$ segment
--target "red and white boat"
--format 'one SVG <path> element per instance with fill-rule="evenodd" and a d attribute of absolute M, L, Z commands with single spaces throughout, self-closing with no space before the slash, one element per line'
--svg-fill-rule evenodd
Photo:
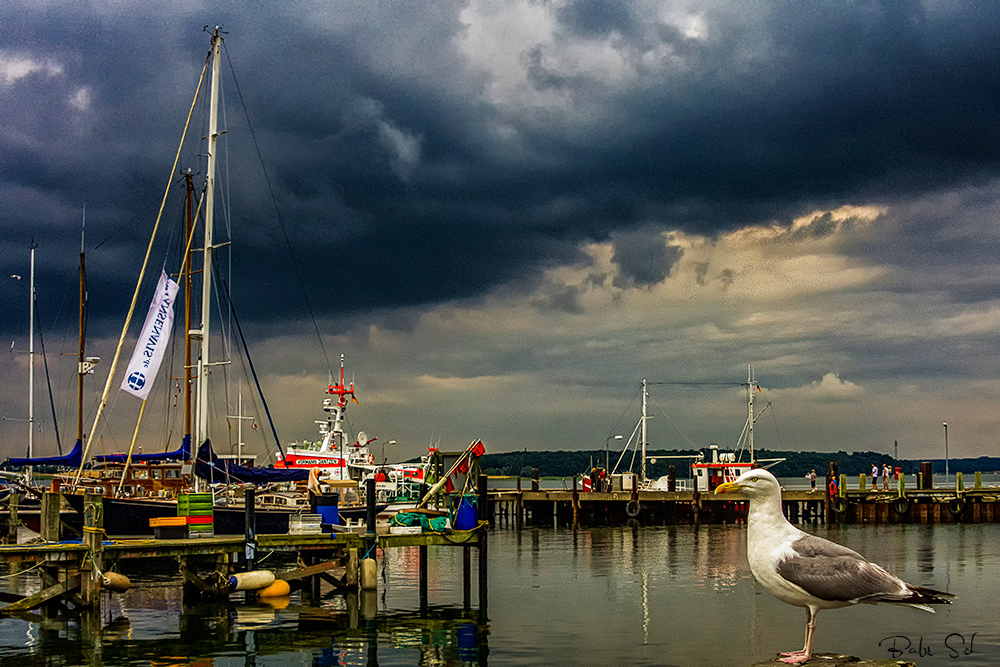
<path fill-rule="evenodd" d="M 322 409 L 329 415 L 324 419 L 316 422 L 319 426 L 320 440 L 312 442 L 293 443 L 285 448 L 284 460 L 275 463 L 275 468 L 303 469 L 315 470 L 320 480 L 353 480 L 361 483 L 374 476 L 380 502 L 391 502 L 399 496 L 413 496 L 408 491 L 416 488 L 425 481 L 426 461 L 419 463 L 387 464 L 377 461 L 369 446 L 378 438 L 367 436 L 363 430 L 359 432 L 356 439 L 347 437 L 344 428 L 345 414 L 350 401 L 357 403 L 354 383 L 346 384 L 344 374 L 344 360 L 342 354 L 339 384 L 328 384 Z"/>
<path fill-rule="evenodd" d="M 285 448 L 285 457 L 274 464 L 274 468 L 305 469 L 317 469 L 325 479 L 342 480 L 356 479 L 350 469 L 375 464 L 374 455 L 367 445 L 377 438 L 368 438 L 363 431 L 359 432 L 355 441 L 349 445 L 343 429 L 346 410 L 351 399 L 356 403 L 354 383 L 346 385 L 344 377 L 344 359 L 342 354 L 339 384 L 328 384 L 326 394 L 331 395 L 323 400 L 323 410 L 328 413 L 327 418 L 316 422 L 319 426 L 320 440 L 315 442 L 293 443 Z M 336 404 L 330 396 L 336 396 Z"/>

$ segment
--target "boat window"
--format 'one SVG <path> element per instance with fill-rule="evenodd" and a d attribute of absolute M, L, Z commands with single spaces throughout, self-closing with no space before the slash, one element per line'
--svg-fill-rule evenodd
<path fill-rule="evenodd" d="M 143 469 L 133 469 L 132 474 L 133 479 L 148 479 L 149 475 L 149 470 Z"/>
<path fill-rule="evenodd" d="M 162 479 L 163 471 L 159 469 L 153 469 L 151 472 L 151 478 L 157 480 Z"/>
<path fill-rule="evenodd" d="M 180 469 L 167 469 L 164 471 L 165 475 L 165 479 L 180 479 Z"/>

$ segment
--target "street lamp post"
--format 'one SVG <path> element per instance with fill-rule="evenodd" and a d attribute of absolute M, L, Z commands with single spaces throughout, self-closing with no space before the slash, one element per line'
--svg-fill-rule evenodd
<path fill-rule="evenodd" d="M 946 468 L 945 472 L 946 476 L 946 484 L 949 473 L 949 467 L 948 444 L 948 425 L 946 421 L 943 424 L 944 429 L 945 451 L 945 460 Z"/>
<path fill-rule="evenodd" d="M 383 466 L 386 464 L 387 460 L 385 457 L 385 445 L 387 444 L 392 445 L 396 444 L 396 440 L 389 440 L 387 443 L 383 441 L 382 448 L 382 454 L 383 458 L 382 465 Z"/>
<path fill-rule="evenodd" d="M 605 469 L 608 475 L 610 474 L 609 453 L 609 443 L 611 439 L 620 440 L 624 437 L 621 435 L 615 435 L 609 436 L 606 440 L 606 464 Z"/>

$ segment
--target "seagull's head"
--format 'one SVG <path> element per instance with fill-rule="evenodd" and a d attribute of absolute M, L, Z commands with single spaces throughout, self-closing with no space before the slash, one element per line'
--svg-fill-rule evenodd
<path fill-rule="evenodd" d="M 741 498 L 754 499 L 767 497 L 776 493 L 780 493 L 780 485 L 777 479 L 769 472 L 763 469 L 754 469 L 744 473 L 733 482 L 726 482 L 718 486 L 715 490 L 715 494 L 732 494 Z"/>

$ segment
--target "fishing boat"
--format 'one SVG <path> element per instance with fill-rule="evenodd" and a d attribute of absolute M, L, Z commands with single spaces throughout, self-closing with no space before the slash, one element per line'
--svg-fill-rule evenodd
<path fill-rule="evenodd" d="M 349 445 L 344 429 L 346 411 L 350 401 L 357 402 L 353 380 L 348 387 L 345 382 L 344 356 L 341 355 L 339 384 L 328 384 L 322 408 L 327 415 L 326 419 L 318 420 L 320 439 L 314 442 L 293 443 L 285 448 L 285 453 L 281 460 L 275 462 L 275 469 L 315 470 L 322 473 L 324 478 L 339 480 L 357 479 L 357 475 L 352 475 L 352 471 L 359 471 L 375 464 L 375 457 L 368 445 L 378 439 L 368 437 L 363 430 L 359 432 L 355 441 Z M 335 403 L 330 396 L 337 396 Z"/>
<path fill-rule="evenodd" d="M 762 391 L 760 385 L 755 380 L 752 366 L 747 365 L 747 380 L 744 385 L 747 391 L 747 416 L 743 430 L 737 444 L 737 452 L 722 452 L 714 445 L 710 447 L 711 455 L 710 460 L 701 459 L 691 464 L 692 475 L 695 491 L 712 491 L 720 484 L 733 481 L 745 472 L 758 467 L 769 467 L 786 459 L 781 458 L 757 459 L 754 440 L 754 426 L 756 422 L 770 406 L 770 402 L 758 413 L 755 408 L 755 396 Z M 745 450 L 748 459 L 744 461 L 740 455 Z"/>
<path fill-rule="evenodd" d="M 752 366 L 747 366 L 747 382 L 722 385 L 745 387 L 747 392 L 747 417 L 735 452 L 721 452 L 717 445 L 710 445 L 708 458 L 704 454 L 668 456 L 649 456 L 647 450 L 648 384 L 647 380 L 642 380 L 642 416 L 611 472 L 612 488 L 616 490 L 631 490 L 634 483 L 641 490 L 657 491 L 680 490 L 688 488 L 703 492 L 712 490 L 722 483 L 734 480 L 743 473 L 764 463 L 772 465 L 785 459 L 757 459 L 754 447 L 754 424 L 770 405 L 766 405 L 760 412 L 756 412 L 754 396 L 762 390 L 755 380 Z M 655 463 L 662 459 L 675 459 L 690 460 L 691 480 L 672 479 L 665 475 L 653 480 L 647 476 L 647 463 Z M 639 453 L 639 470 L 637 475 L 631 472 L 616 473 L 633 439 L 637 440 L 632 462 Z M 687 386 L 692 383 L 676 383 Z"/>
<path fill-rule="evenodd" d="M 390 464 L 386 461 L 377 461 L 370 446 L 378 437 L 370 437 L 363 431 L 358 432 L 356 439 L 349 437 L 345 431 L 346 411 L 351 400 L 358 404 L 354 382 L 347 383 L 345 379 L 344 355 L 341 359 L 339 384 L 328 384 L 322 408 L 327 415 L 325 419 L 318 420 L 320 439 L 315 442 L 294 443 L 285 447 L 285 457 L 274 464 L 276 469 L 305 469 L 314 474 L 319 482 L 352 480 L 363 486 L 366 480 L 374 479 L 376 483 L 377 503 L 388 506 L 386 512 L 413 508 L 418 498 L 418 489 L 424 483 L 430 456 L 423 457 L 420 463 L 404 463 Z"/>

